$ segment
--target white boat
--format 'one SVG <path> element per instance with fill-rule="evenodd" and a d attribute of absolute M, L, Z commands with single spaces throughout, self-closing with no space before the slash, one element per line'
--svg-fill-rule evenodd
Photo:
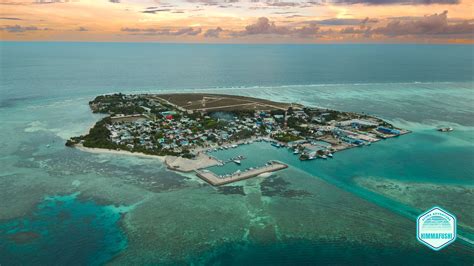
<path fill-rule="evenodd" d="M 327 155 L 329 158 L 333 158 L 333 154 L 332 153 L 328 153 Z"/>
<path fill-rule="evenodd" d="M 441 132 L 450 132 L 454 130 L 452 127 L 445 127 L 443 128 L 438 128 L 437 130 Z"/>
<path fill-rule="evenodd" d="M 232 161 L 238 165 L 241 165 L 241 161 L 239 160 L 234 160 Z"/>
<path fill-rule="evenodd" d="M 322 155 L 321 158 L 323 159 L 327 159 L 327 156 L 326 155 Z"/>

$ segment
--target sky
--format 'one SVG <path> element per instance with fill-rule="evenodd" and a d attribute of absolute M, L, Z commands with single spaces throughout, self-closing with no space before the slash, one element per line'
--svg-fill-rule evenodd
<path fill-rule="evenodd" d="M 474 0 L 101 0 L 100 0 L 0 0 L 0 40 L 9 41 L 88 41 L 135 42 L 232 43 L 413 43 L 467 43 L 474 44 Z"/>

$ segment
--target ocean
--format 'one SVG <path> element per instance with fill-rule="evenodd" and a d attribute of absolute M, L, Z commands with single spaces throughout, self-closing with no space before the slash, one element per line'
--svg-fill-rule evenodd
<path fill-rule="evenodd" d="M 321 45 L 225 45 L 203 44 L 0 42 L 0 51 L 0 261 L 0 265 L 109 264 L 191 264 L 234 265 L 251 264 L 266 265 L 317 264 L 441 264 L 472 265 L 474 261 L 474 49 L 472 45 L 353 44 Z M 247 154 L 254 165 L 271 158 L 287 162 L 291 167 L 266 177 L 259 177 L 218 188 L 211 187 L 192 175 L 169 172 L 159 160 L 122 155 L 92 154 L 65 147 L 65 139 L 85 133 L 102 116 L 91 113 L 87 103 L 97 95 L 115 92 L 132 93 L 202 92 L 235 94 L 375 115 L 412 132 L 408 135 L 337 153 L 334 159 L 300 162 L 288 151 L 263 144 L 240 147 L 226 153 Z M 458 241 L 440 251 L 434 252 L 416 241 L 415 218 L 434 205 L 447 209 L 458 217 Z M 454 132 L 440 133 L 434 129 L 441 126 L 453 126 Z"/>

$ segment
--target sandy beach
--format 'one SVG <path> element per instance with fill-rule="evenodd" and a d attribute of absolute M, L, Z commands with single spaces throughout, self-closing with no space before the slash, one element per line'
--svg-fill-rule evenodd
<path fill-rule="evenodd" d="M 157 159 L 162 162 L 166 162 L 165 161 L 166 156 L 163 156 L 151 155 L 138 152 L 132 152 L 121 150 L 113 150 L 109 149 L 93 148 L 85 147 L 81 144 L 77 144 L 73 146 L 82 151 L 91 153 L 102 154 L 111 154 L 120 155 L 135 156 L 152 159 Z"/>
<path fill-rule="evenodd" d="M 194 159 L 187 159 L 182 157 L 172 156 L 165 156 L 165 162 L 169 169 L 182 172 L 191 172 L 200 169 L 205 168 L 219 164 L 219 161 L 213 157 L 210 156 L 203 153 L 199 153 Z"/>
<path fill-rule="evenodd" d="M 199 153 L 194 159 L 187 159 L 182 157 L 172 156 L 163 156 L 151 155 L 138 152 L 132 152 L 121 150 L 116 150 L 84 147 L 84 146 L 80 144 L 76 144 L 74 147 L 82 151 L 91 153 L 102 154 L 107 154 L 122 155 L 142 157 L 143 158 L 156 159 L 166 164 L 166 165 L 170 170 L 182 172 L 192 172 L 198 169 L 206 168 L 212 166 L 216 165 L 220 162 L 214 158 L 203 153 Z"/>

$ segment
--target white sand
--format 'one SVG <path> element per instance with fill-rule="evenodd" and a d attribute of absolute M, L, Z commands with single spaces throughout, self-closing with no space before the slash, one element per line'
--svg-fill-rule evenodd
<path fill-rule="evenodd" d="M 194 159 L 188 159 L 180 157 L 174 156 L 165 156 L 165 162 L 170 169 L 185 172 L 190 172 L 199 169 L 205 168 L 216 165 L 220 162 L 214 158 L 200 152 Z"/>
<path fill-rule="evenodd" d="M 140 157 L 153 159 L 157 159 L 164 163 L 166 156 L 163 156 L 151 155 L 138 152 L 132 152 L 121 150 L 115 150 L 98 148 L 94 148 L 84 147 L 84 146 L 80 144 L 76 144 L 74 147 L 82 151 L 91 153 L 100 154 L 112 154 L 119 155 L 136 156 Z"/>

